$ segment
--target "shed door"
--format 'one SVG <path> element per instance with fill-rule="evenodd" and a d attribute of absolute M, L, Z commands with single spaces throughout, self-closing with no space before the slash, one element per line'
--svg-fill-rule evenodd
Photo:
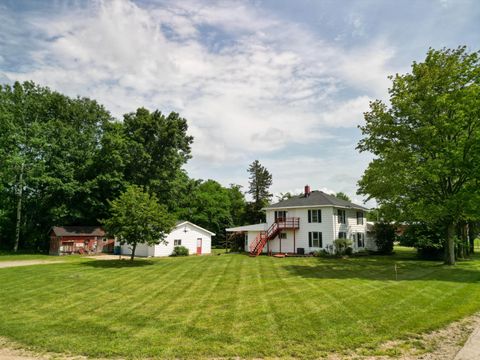
<path fill-rule="evenodd" d="M 202 253 L 202 238 L 198 238 L 197 241 L 197 255 L 203 254 Z"/>

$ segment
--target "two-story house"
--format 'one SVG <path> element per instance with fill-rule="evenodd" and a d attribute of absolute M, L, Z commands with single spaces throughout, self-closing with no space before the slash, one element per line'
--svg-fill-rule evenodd
<path fill-rule="evenodd" d="M 245 250 L 256 256 L 262 253 L 283 253 L 306 254 L 323 249 L 333 253 L 333 241 L 338 238 L 347 238 L 352 240 L 353 251 L 358 251 L 364 249 L 374 249 L 374 244 L 367 243 L 366 233 L 367 229 L 366 214 L 367 208 L 335 197 L 321 191 L 310 191 L 310 187 L 306 185 L 304 194 L 287 199 L 271 205 L 264 209 L 266 213 L 266 223 L 238 227 L 227 229 L 227 232 L 245 233 Z"/>

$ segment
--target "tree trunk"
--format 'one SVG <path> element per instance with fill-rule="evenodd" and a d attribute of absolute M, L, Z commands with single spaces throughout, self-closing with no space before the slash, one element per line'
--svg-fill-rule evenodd
<path fill-rule="evenodd" d="M 476 227 L 474 222 L 472 221 L 471 220 L 468 224 L 468 232 L 469 244 L 470 254 L 474 254 L 474 241 L 476 237 Z"/>
<path fill-rule="evenodd" d="M 445 247 L 445 264 L 448 265 L 455 265 L 455 225 L 453 222 L 448 225 L 447 232 L 447 241 Z"/>
<path fill-rule="evenodd" d="M 137 243 L 134 243 L 133 248 L 132 246 L 132 251 L 130 260 L 133 261 L 134 259 L 136 249 Z"/>
<path fill-rule="evenodd" d="M 22 162 L 19 177 L 17 192 L 17 203 L 16 222 L 16 226 L 15 239 L 13 251 L 16 252 L 18 251 L 19 243 L 20 239 L 21 217 L 22 206 L 23 186 L 24 166 L 26 165 Z"/>

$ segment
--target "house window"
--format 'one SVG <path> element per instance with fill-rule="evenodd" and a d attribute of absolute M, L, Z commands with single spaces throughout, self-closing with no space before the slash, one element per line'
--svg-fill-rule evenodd
<path fill-rule="evenodd" d="M 363 248 L 364 246 L 364 234 L 362 233 L 358 233 L 356 234 L 357 236 L 357 247 L 359 248 Z"/>
<path fill-rule="evenodd" d="M 275 211 L 275 222 L 283 222 L 284 220 L 287 216 L 287 211 Z"/>
<path fill-rule="evenodd" d="M 181 239 L 175 239 L 174 242 L 174 246 L 181 246 Z"/>
<path fill-rule="evenodd" d="M 338 238 L 341 239 L 346 239 L 347 237 L 347 233 L 345 232 L 339 232 L 338 234 Z"/>
<path fill-rule="evenodd" d="M 308 210 L 308 222 L 311 223 L 321 223 L 322 221 L 321 210 L 317 209 L 319 210 Z"/>
<path fill-rule="evenodd" d="M 309 247 L 314 248 L 321 248 L 322 246 L 322 233 L 320 232 L 309 232 Z"/>
<path fill-rule="evenodd" d="M 346 219 L 345 210 L 338 210 L 338 223 L 344 224 L 346 223 Z"/>
<path fill-rule="evenodd" d="M 363 225 L 364 223 L 363 216 L 363 212 L 358 212 L 356 213 L 357 221 L 357 225 Z"/>
<path fill-rule="evenodd" d="M 281 232 L 279 235 L 279 239 L 287 239 L 287 233 L 285 232 Z"/>

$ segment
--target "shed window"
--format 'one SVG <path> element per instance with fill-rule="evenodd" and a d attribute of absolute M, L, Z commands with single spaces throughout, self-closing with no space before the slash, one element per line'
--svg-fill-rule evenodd
<path fill-rule="evenodd" d="M 309 247 L 317 248 L 321 248 L 322 246 L 322 233 L 320 232 L 309 232 Z"/>
<path fill-rule="evenodd" d="M 308 210 L 308 222 L 311 223 L 321 223 L 322 221 L 322 217 L 320 208 L 315 210 Z"/>
<path fill-rule="evenodd" d="M 174 246 L 181 246 L 182 242 L 182 240 L 180 239 L 175 239 L 174 242 Z"/>

